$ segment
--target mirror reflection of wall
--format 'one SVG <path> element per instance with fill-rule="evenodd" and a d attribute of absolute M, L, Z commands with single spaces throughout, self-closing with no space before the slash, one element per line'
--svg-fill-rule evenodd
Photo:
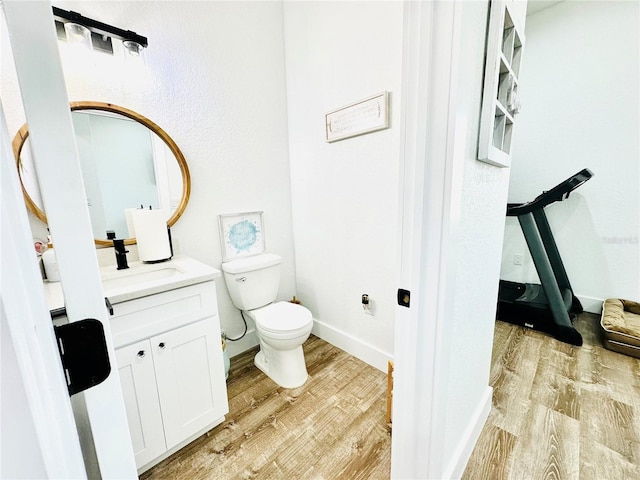
<path fill-rule="evenodd" d="M 83 112 L 73 112 L 72 117 L 77 140 L 94 237 L 99 238 L 104 236 L 106 230 L 114 230 L 118 238 L 129 237 L 123 210 L 143 205 L 155 209 L 160 207 L 158 198 L 156 177 L 150 131 L 144 126 L 126 118 Z"/>

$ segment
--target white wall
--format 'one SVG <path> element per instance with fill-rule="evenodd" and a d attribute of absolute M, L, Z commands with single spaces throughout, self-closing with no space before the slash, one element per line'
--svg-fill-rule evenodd
<path fill-rule="evenodd" d="M 400 86 L 402 43 L 402 2 L 285 2 L 285 37 L 294 231 L 298 295 L 304 304 L 310 308 L 316 321 L 315 332 L 323 338 L 381 369 L 386 369 L 386 360 L 392 356 L 397 263 Z M 390 91 L 390 129 L 326 144 L 324 137 L 324 113 L 383 91 Z M 361 302 L 361 294 L 370 295 L 375 315 L 365 315 Z"/>
<path fill-rule="evenodd" d="M 525 53 L 521 79 L 522 112 L 518 119 L 509 195 L 509 202 L 526 202 L 585 167 L 593 171 L 595 177 L 571 194 L 570 198 L 547 208 L 548 217 L 575 293 L 583 300 L 583 307 L 599 313 L 602 299 L 613 297 L 640 299 L 640 162 L 639 133 L 640 15 L 638 2 L 616 1 L 564 1 L 527 18 Z M 505 231 L 502 277 L 509 280 L 538 282 L 534 267 L 516 219 L 509 219 Z M 514 253 L 525 253 L 525 264 L 521 267 L 512 265 Z"/>
<path fill-rule="evenodd" d="M 490 405 L 491 390 L 488 386 L 494 327 L 506 202 L 510 169 L 499 168 L 477 160 L 478 136 L 484 66 L 484 50 L 488 9 L 488 2 L 463 2 L 461 22 L 462 31 L 456 122 L 456 149 L 457 178 L 460 183 L 459 202 L 459 217 L 452 223 L 458 226 L 452 237 L 455 246 L 454 271 L 454 309 L 445 334 L 448 350 L 447 391 L 441 393 L 440 401 L 445 407 L 444 472 L 461 472 L 467 459 L 479 430 Z"/>
<path fill-rule="evenodd" d="M 222 259 L 217 218 L 218 214 L 263 210 L 264 214 L 267 249 L 285 257 L 279 298 L 288 300 L 296 292 L 288 159 L 282 4 L 278 2 L 71 2 L 54 2 L 58 6 L 149 37 L 149 47 L 144 54 L 144 63 L 124 63 L 97 53 L 75 65 L 65 61 L 65 73 L 70 101 L 93 100 L 114 103 L 139 112 L 162 127 L 180 146 L 190 168 L 192 184 L 191 199 L 183 216 L 173 228 L 174 245 L 177 251 L 219 268 Z M 7 43 L 3 38 L 0 82 L 10 133 L 14 134 L 24 121 L 15 74 Z M 237 336 L 244 331 L 240 315 L 232 305 L 222 279 L 216 282 L 222 328 L 231 336 Z M 228 343 L 231 355 L 257 342 L 251 335 L 241 346 Z"/>

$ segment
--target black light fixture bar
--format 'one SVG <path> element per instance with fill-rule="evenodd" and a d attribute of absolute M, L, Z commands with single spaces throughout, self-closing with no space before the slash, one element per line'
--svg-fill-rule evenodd
<path fill-rule="evenodd" d="M 68 21 L 82 25 L 86 27 L 91 31 L 97 33 L 110 36 L 124 41 L 128 40 L 138 43 L 146 48 L 148 44 L 147 38 L 132 31 L 124 30 L 86 17 L 76 12 L 64 10 L 54 6 L 52 7 L 54 17 L 63 21 Z"/>

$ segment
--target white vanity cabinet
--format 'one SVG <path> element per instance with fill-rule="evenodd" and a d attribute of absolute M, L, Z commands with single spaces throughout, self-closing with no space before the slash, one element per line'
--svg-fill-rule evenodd
<path fill-rule="evenodd" d="M 129 426 L 138 471 L 142 472 L 223 421 L 228 408 L 220 332 L 214 281 L 209 281 L 155 294 L 113 305 L 114 313 L 110 321 Z"/>

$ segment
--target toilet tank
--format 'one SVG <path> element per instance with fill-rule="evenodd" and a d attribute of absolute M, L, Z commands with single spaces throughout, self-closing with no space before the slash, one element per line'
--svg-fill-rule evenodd
<path fill-rule="evenodd" d="M 232 301 L 237 308 L 244 311 L 251 310 L 267 305 L 275 300 L 278 292 L 280 280 L 280 270 L 282 258 L 276 254 L 267 253 L 243 258 L 222 263 L 222 269 L 224 273 L 225 281 Z"/>

